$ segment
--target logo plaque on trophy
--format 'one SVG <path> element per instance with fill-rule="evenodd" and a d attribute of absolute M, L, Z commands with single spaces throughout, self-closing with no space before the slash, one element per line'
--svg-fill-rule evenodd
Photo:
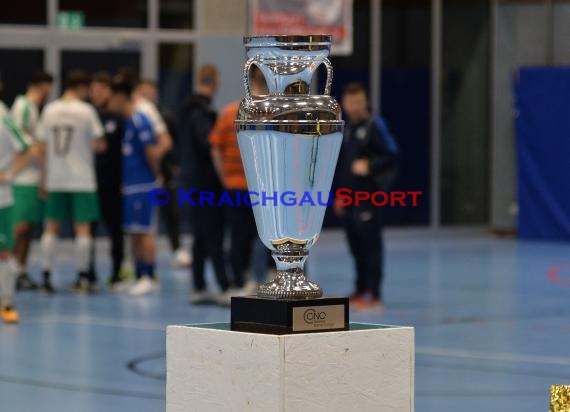
<path fill-rule="evenodd" d="M 330 95 L 332 80 L 332 66 L 328 58 L 332 38 L 327 35 L 277 35 L 245 37 L 244 42 L 248 59 L 244 68 L 245 97 L 241 103 L 235 125 L 249 192 L 274 194 L 293 193 L 299 198 L 308 194 L 312 199 L 324 198 L 327 202 L 342 140 L 343 123 L 339 104 Z M 274 280 L 259 286 L 256 296 L 232 297 L 231 318 L 232 329 L 253 332 L 284 333 L 348 330 L 348 298 L 323 297 L 323 292 L 319 285 L 307 279 L 303 269 L 309 250 L 315 243 L 321 230 L 326 207 L 319 202 L 305 202 L 293 205 L 258 202 L 253 208 L 258 233 L 265 246 L 270 249 L 277 266 L 277 275 Z M 249 86 L 249 72 L 252 65 L 256 65 L 264 75 L 269 89 L 269 95 L 252 97 Z M 325 64 L 327 75 L 324 95 L 310 94 L 313 74 L 321 64 Z"/>

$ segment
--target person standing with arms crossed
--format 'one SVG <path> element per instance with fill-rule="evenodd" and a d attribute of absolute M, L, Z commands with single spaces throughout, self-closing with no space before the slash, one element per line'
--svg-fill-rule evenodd
<path fill-rule="evenodd" d="M 183 125 L 184 135 L 189 156 L 187 164 L 183 164 L 183 173 L 186 177 L 190 187 L 195 188 L 198 192 L 204 191 L 214 193 L 214 204 L 218 201 L 222 192 L 222 185 L 213 165 L 210 153 L 211 147 L 208 138 L 214 126 L 216 119 L 216 113 L 211 106 L 213 98 L 217 90 L 219 78 L 217 69 L 213 66 L 207 64 L 200 67 L 198 74 L 198 85 L 196 94 L 192 95 L 186 104 L 181 115 L 184 120 Z M 194 260 L 192 271 L 193 289 L 190 295 L 190 303 L 195 304 L 211 303 L 215 297 L 208 289 L 205 277 L 205 265 L 208 258 L 211 262 L 222 297 L 231 286 L 227 277 L 225 257 L 223 248 L 224 226 L 224 208 L 206 204 L 192 208 L 194 226 L 193 256 Z"/>
<path fill-rule="evenodd" d="M 100 120 L 104 128 L 107 148 L 104 152 L 97 154 L 95 160 L 98 196 L 102 218 L 107 228 L 111 244 L 111 257 L 112 263 L 111 276 L 109 282 L 112 291 L 121 280 L 121 267 L 124 257 L 124 236 L 122 228 L 121 176 L 122 164 L 122 141 L 124 133 L 124 121 L 122 117 L 109 109 L 111 94 L 111 76 L 103 71 L 93 75 L 90 87 L 90 99 L 96 109 Z M 93 243 L 90 259 L 89 277 L 90 285 L 95 286 L 97 278 L 95 264 L 95 244 Z M 94 223 L 92 229 L 94 234 L 99 223 Z"/>
<path fill-rule="evenodd" d="M 342 99 L 342 105 L 347 121 L 337 169 L 337 182 L 339 187 L 359 191 L 366 191 L 370 193 L 380 190 L 387 191 L 397 175 L 398 165 L 398 147 L 383 119 L 370 113 L 367 93 L 361 85 L 354 83 L 346 87 Z M 381 208 L 374 205 L 369 201 L 361 202 L 359 206 L 342 206 L 335 200 L 334 209 L 336 215 L 344 218 L 347 240 L 355 263 L 356 275 L 355 290 L 351 297 L 351 305 L 359 310 L 372 309 L 382 311 L 384 306 L 382 300 L 383 264 L 382 217 Z"/>
<path fill-rule="evenodd" d="M 213 129 L 209 138 L 213 163 L 217 173 L 225 188 L 230 194 L 231 199 L 243 198 L 248 188 L 234 125 L 240 102 L 232 102 L 224 108 Z M 257 283 L 253 281 L 245 285 L 244 280 L 246 270 L 250 267 L 252 249 L 257 233 L 252 207 L 242 202 L 240 205 L 227 206 L 227 214 L 231 240 L 230 253 L 230 261 L 233 277 L 233 286 L 237 289 L 231 289 L 221 298 L 219 303 L 229 305 L 232 296 L 253 293 L 257 287 Z M 266 93 L 267 88 L 265 80 L 260 70 L 255 65 L 250 73 L 251 95 L 261 95 Z"/>

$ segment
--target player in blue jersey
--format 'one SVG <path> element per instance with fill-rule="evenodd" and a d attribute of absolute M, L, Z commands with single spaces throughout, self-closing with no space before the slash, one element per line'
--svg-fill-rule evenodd
<path fill-rule="evenodd" d="M 123 163 L 122 167 L 123 185 L 123 227 L 126 233 L 131 235 L 134 255 L 137 280 L 133 285 L 128 288 L 128 293 L 134 296 L 147 294 L 156 291 L 158 286 L 155 276 L 155 269 L 157 214 L 155 208 L 148 198 L 148 193 L 158 186 L 159 167 L 162 157 L 169 149 L 171 145 L 170 141 L 155 134 L 149 119 L 142 113 L 136 110 L 136 106 L 131 97 L 133 86 L 126 81 L 120 79 L 112 83 L 112 90 L 111 107 L 125 117 L 125 134 L 123 140 Z"/>

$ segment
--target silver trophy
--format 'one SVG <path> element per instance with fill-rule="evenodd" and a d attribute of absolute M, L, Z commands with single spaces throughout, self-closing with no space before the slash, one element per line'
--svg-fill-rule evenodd
<path fill-rule="evenodd" d="M 271 251 L 279 272 L 274 280 L 259 286 L 257 297 L 284 300 L 302 300 L 322 297 L 323 292 L 320 286 L 306 278 L 303 268 L 309 251 L 317 240 L 321 230 L 327 202 L 331 199 L 330 189 L 342 140 L 343 123 L 339 104 L 330 95 L 332 79 L 332 65 L 328 59 L 331 43 L 331 35 L 277 35 L 245 37 L 244 42 L 248 59 L 244 68 L 245 97 L 241 103 L 235 125 L 249 191 L 261 194 L 252 200 L 254 216 L 260 238 Z M 251 96 L 249 84 L 249 73 L 252 65 L 256 65 L 264 75 L 269 89 L 269 95 Z M 313 74 L 322 63 L 326 66 L 327 77 L 324 95 L 311 94 Z"/>

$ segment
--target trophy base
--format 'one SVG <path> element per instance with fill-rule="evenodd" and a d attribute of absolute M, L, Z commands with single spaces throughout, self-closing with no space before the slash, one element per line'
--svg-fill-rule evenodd
<path fill-rule="evenodd" d="M 260 285 L 258 289 L 257 296 L 261 298 L 284 300 L 301 300 L 322 298 L 323 292 L 319 285 L 306 279 L 305 276 L 288 276 L 278 275 L 275 279 L 267 283 Z"/>
<path fill-rule="evenodd" d="M 269 299 L 256 296 L 248 296 L 244 297 L 231 297 L 231 330 L 236 331 L 271 334 L 283 334 L 340 331 L 349 329 L 349 299 L 345 297 L 330 297 L 302 300 L 281 300 Z"/>

